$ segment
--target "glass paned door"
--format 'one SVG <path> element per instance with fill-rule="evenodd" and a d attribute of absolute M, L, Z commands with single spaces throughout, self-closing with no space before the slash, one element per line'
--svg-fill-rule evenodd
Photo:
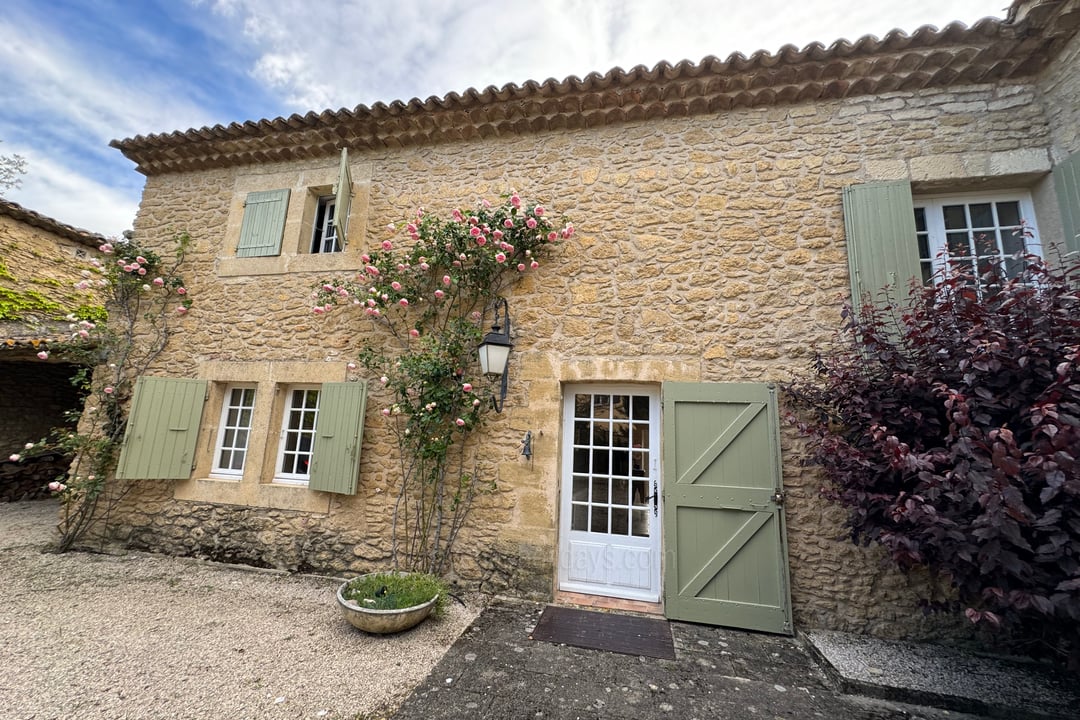
<path fill-rule="evenodd" d="M 658 394 L 645 387 L 568 386 L 564 404 L 564 454 L 562 484 L 562 519 L 560 537 L 560 589 L 654 601 L 659 597 L 659 401 Z"/>

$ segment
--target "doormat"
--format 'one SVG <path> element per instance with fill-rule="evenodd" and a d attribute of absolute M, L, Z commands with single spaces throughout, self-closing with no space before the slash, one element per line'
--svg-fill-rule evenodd
<path fill-rule="evenodd" d="M 529 639 L 625 654 L 672 660 L 676 658 L 668 620 L 621 614 L 590 611 L 547 605 Z"/>

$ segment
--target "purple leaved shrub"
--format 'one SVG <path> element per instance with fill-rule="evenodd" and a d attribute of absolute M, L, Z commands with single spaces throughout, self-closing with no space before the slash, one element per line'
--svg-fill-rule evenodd
<path fill-rule="evenodd" d="M 810 440 L 809 463 L 822 467 L 827 498 L 845 507 L 852 540 L 860 544 L 879 543 L 901 570 L 922 566 L 950 583 L 957 603 L 937 603 L 935 608 L 961 611 L 974 623 L 1032 640 L 1032 646 L 1070 655 L 1074 668 L 1080 658 L 1080 290 L 1080 264 L 1054 268 L 1033 257 L 1006 260 L 1014 278 L 1004 277 L 1004 266 L 989 265 L 978 279 L 959 272 L 939 278 L 935 285 L 913 288 L 912 299 L 901 307 L 864 304 L 858 313 L 843 312 L 844 323 L 831 350 L 818 354 L 811 371 L 785 386 L 789 416 Z"/>

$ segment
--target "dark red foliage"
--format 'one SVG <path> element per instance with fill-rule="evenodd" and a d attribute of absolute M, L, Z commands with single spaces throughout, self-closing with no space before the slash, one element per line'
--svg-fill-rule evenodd
<path fill-rule="evenodd" d="M 1080 650 L 1080 295 L 1077 290 L 1080 265 L 1057 271 L 1030 257 L 1027 270 L 1014 280 L 1003 280 L 995 266 L 979 279 L 980 292 L 969 277 L 957 274 L 914 292 L 912 301 L 901 309 L 864 305 L 856 317 L 847 310 L 835 349 L 817 358 L 813 373 L 786 386 L 793 419 L 811 439 L 811 462 L 824 468 L 826 496 L 847 508 L 852 539 L 859 544 L 880 543 L 902 570 L 921 565 L 951 580 L 963 612 L 974 622 L 1010 628 L 1031 637 L 1053 637 L 1058 649 Z"/>

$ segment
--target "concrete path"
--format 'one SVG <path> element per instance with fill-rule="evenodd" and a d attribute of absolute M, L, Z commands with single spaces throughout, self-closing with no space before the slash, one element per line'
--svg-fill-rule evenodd
<path fill-rule="evenodd" d="M 683 623 L 672 623 L 677 659 L 671 662 L 531 641 L 528 636 L 544 606 L 502 599 L 485 610 L 395 714 L 395 720 L 418 720 L 435 718 L 641 720 L 670 717 L 682 720 L 724 718 L 839 718 L 843 720 L 927 719 L 934 720 L 990 717 L 847 694 L 822 664 L 796 639 Z M 1053 712 L 1038 717 L 1077 717 Z M 1016 702 L 1022 706 L 1025 698 L 1017 695 Z M 1024 717 L 1023 712 L 1004 717 Z"/>

